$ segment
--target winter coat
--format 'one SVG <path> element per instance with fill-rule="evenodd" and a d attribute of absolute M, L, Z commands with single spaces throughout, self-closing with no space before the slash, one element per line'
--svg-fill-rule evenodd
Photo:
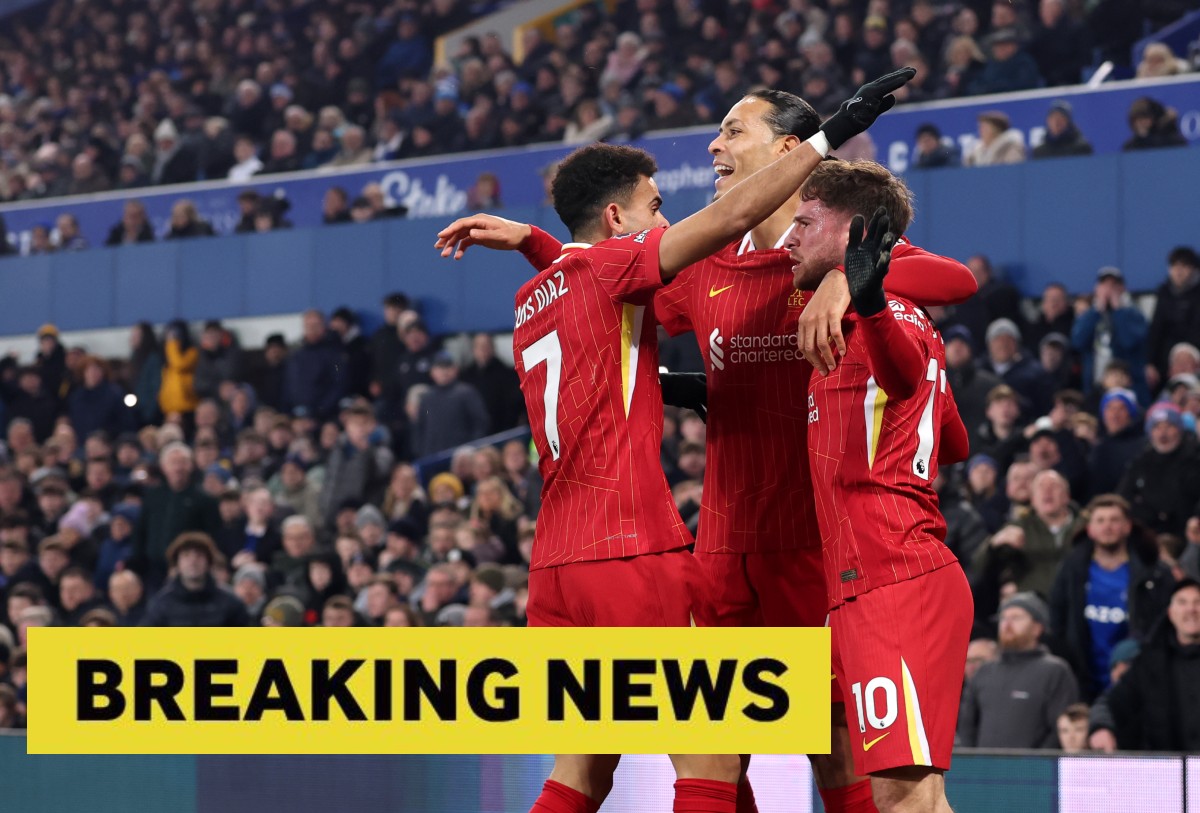
<path fill-rule="evenodd" d="M 987 166 L 1020 163 L 1026 161 L 1026 152 L 1021 133 L 1013 129 L 1009 129 L 997 136 L 990 145 L 986 145 L 980 140 L 964 160 L 964 166 Z"/>
<path fill-rule="evenodd" d="M 1094 149 L 1075 125 L 1071 124 L 1063 134 L 1057 137 L 1047 134 L 1043 143 L 1033 149 L 1033 159 L 1041 159 L 1088 155 L 1093 154 Z"/>
<path fill-rule="evenodd" d="M 215 352 L 199 349 L 194 377 L 194 387 L 197 399 L 217 398 L 221 382 L 228 380 L 235 381 L 240 380 L 238 375 L 240 355 L 240 349 L 231 344 L 230 346 L 222 346 Z"/>
<path fill-rule="evenodd" d="M 1170 349 L 1180 342 L 1188 342 L 1200 348 L 1200 279 L 1182 290 L 1177 290 L 1168 279 L 1156 291 L 1157 300 L 1153 317 L 1150 324 L 1147 349 L 1149 362 L 1153 364 L 1165 375 L 1168 371 L 1168 360 Z"/>
<path fill-rule="evenodd" d="M 123 395 L 114 384 L 104 381 L 98 387 L 91 389 L 80 387 L 72 391 L 67 401 L 67 411 L 77 437 L 86 438 L 95 431 L 104 430 L 111 437 L 132 429 L 132 415 L 124 403 Z"/>
<path fill-rule="evenodd" d="M 1035 61 L 1028 53 L 1021 51 L 1006 61 L 989 60 L 971 85 L 971 95 L 981 95 L 1012 92 L 1037 88 L 1044 84 Z"/>
<path fill-rule="evenodd" d="M 190 484 L 181 491 L 175 491 L 165 484 L 146 491 L 141 513 L 133 535 L 133 554 L 129 562 L 130 567 L 141 574 L 150 591 L 164 583 L 168 569 L 165 550 L 177 536 L 186 531 L 201 531 L 214 538 L 221 532 L 221 522 L 216 501 L 202 491 L 198 485 Z"/>
<path fill-rule="evenodd" d="M 311 417 L 321 422 L 335 417 L 338 402 L 346 393 L 346 380 L 344 358 L 340 345 L 334 336 L 328 336 L 315 344 L 306 342 L 294 351 L 287 360 L 284 378 L 284 401 L 289 411 L 298 407 L 306 407 Z"/>
<path fill-rule="evenodd" d="M 1085 535 L 1068 554 L 1059 570 L 1050 596 L 1051 632 L 1055 638 L 1057 651 L 1071 666 L 1079 683 L 1082 699 L 1090 702 L 1099 693 L 1091 674 L 1091 632 L 1086 613 L 1089 572 L 1095 544 Z M 1155 558 L 1156 551 L 1152 547 L 1140 545 L 1131 537 L 1129 551 L 1128 626 L 1130 637 L 1140 641 L 1146 639 L 1153 628 L 1165 614 L 1174 582 L 1169 569 Z"/>
<path fill-rule="evenodd" d="M 329 527 L 333 527 L 339 508 L 344 501 L 351 499 L 379 504 L 390 478 L 393 461 L 391 450 L 383 446 L 372 446 L 364 450 L 354 447 L 343 437 L 332 451 L 326 465 L 326 475 L 320 499 L 320 511 Z"/>
<path fill-rule="evenodd" d="M 1037 749 L 1058 747 L 1057 718 L 1070 705 L 1078 700 L 1078 687 L 1067 662 L 1049 653 L 1043 645 L 1028 651 L 1003 651 L 999 660 L 983 664 L 964 688 L 959 720 L 958 737 L 961 744 L 968 747 Z"/>
<path fill-rule="evenodd" d="M 1053 405 L 1054 382 L 1037 361 L 1020 355 L 1002 374 L 986 356 L 981 361 L 980 367 L 997 376 L 1017 393 L 1023 415 L 1030 419 L 1048 414 Z"/>
<path fill-rule="evenodd" d="M 157 422 L 159 415 L 159 395 L 162 388 L 162 380 L 164 369 L 164 359 L 162 353 L 155 351 L 147 355 L 143 362 L 137 378 L 133 383 L 133 393 L 137 399 L 136 413 L 142 425 Z"/>
<path fill-rule="evenodd" d="M 1131 503 L 1134 518 L 1158 533 L 1168 533 L 1182 536 L 1188 519 L 1195 514 L 1200 501 L 1200 450 L 1195 438 L 1185 435 L 1179 447 L 1167 454 L 1161 454 L 1149 445 L 1134 459 L 1118 486 L 1118 492 Z"/>
<path fill-rule="evenodd" d="M 186 589 L 177 576 L 150 601 L 145 614 L 141 619 L 140 626 L 161 627 L 236 627 L 247 626 L 249 622 L 248 612 L 236 595 L 220 587 L 210 575 L 201 589 L 194 591 Z"/>
<path fill-rule="evenodd" d="M 496 358 L 492 358 L 485 366 L 481 367 L 473 362 L 460 372 L 460 380 L 475 387 L 487 406 L 491 424 L 491 431 L 496 432 L 514 427 L 525 414 L 523 398 L 518 377 L 514 369 Z"/>
<path fill-rule="evenodd" d="M 166 363 L 162 371 L 162 381 L 158 398 L 159 405 L 163 413 L 189 413 L 194 411 L 199 402 L 194 389 L 194 376 L 199 354 L 198 348 L 193 346 L 182 352 L 176 339 L 168 339 L 165 344 Z"/>
<path fill-rule="evenodd" d="M 1200 645 L 1181 645 L 1173 624 L 1165 619 L 1146 642 L 1126 673 L 1093 705 L 1089 731 L 1105 728 L 1114 731 L 1120 750 L 1182 751 L 1194 753 L 1200 750 Z"/>
<path fill-rule="evenodd" d="M 1147 443 L 1140 421 L 1135 420 L 1129 427 L 1113 436 L 1102 438 L 1092 451 L 1088 464 L 1088 494 L 1092 496 L 1116 491 L 1125 473 L 1145 447 Z"/>
<path fill-rule="evenodd" d="M 486 407 L 480 395 L 472 386 L 461 381 L 455 381 L 444 387 L 435 386 L 422 398 L 414 439 L 417 454 L 427 455 L 451 449 L 487 435 L 490 422 Z"/>
<path fill-rule="evenodd" d="M 1113 359 L 1122 361 L 1129 365 L 1134 390 L 1142 404 L 1149 402 L 1149 394 L 1145 378 L 1146 346 L 1148 323 L 1138 308 L 1131 305 L 1102 313 L 1093 307 L 1076 318 L 1071 335 L 1072 346 L 1080 354 L 1083 364 L 1082 375 L 1085 394 L 1096 386 L 1096 358 L 1095 343 L 1097 333 L 1106 319 L 1111 327 L 1110 347 Z"/>

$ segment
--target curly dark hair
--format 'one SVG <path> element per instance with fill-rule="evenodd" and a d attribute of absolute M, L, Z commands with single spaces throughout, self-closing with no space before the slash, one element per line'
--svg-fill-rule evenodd
<path fill-rule="evenodd" d="M 573 237 L 594 233 L 603 208 L 612 202 L 627 205 L 641 177 L 652 177 L 658 169 L 655 159 L 645 151 L 634 147 L 594 144 L 576 150 L 561 162 L 552 185 L 552 195 L 556 212 Z"/>

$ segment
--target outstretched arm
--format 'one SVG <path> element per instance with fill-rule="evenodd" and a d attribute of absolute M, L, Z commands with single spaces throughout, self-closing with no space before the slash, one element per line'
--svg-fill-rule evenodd
<path fill-rule="evenodd" d="M 864 85 L 827 120 L 817 134 L 741 183 L 714 203 L 668 229 L 659 245 L 659 263 L 662 280 L 667 281 L 684 268 L 716 252 L 734 238 L 750 230 L 788 201 L 830 150 L 838 148 L 852 137 L 868 129 L 879 116 L 895 104 L 893 92 L 906 84 L 916 74 L 912 68 L 902 68 Z"/>
<path fill-rule="evenodd" d="M 539 271 L 543 269 L 561 254 L 561 244 L 551 235 L 532 225 L 509 220 L 493 215 L 481 213 L 457 219 L 439 232 L 434 247 L 440 250 L 441 256 L 461 259 L 470 246 L 477 245 L 496 250 L 520 250 Z"/>
<path fill-rule="evenodd" d="M 922 306 L 943 306 L 961 303 L 977 292 L 978 284 L 970 269 L 956 260 L 931 253 L 911 245 L 901 257 L 894 258 L 885 286 L 887 291 Z"/>

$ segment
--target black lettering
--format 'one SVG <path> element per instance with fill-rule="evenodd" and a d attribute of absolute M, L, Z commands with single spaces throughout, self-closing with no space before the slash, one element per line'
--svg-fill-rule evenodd
<path fill-rule="evenodd" d="M 282 711 L 288 722 L 304 722 L 304 713 L 283 661 L 279 659 L 268 659 L 264 664 L 244 715 L 244 721 L 260 721 L 266 711 Z"/>
<path fill-rule="evenodd" d="M 236 675 L 239 668 L 235 659 L 202 659 L 195 662 L 194 717 L 196 721 L 237 721 L 239 717 L 239 709 L 235 706 L 216 706 L 213 701 L 217 698 L 232 697 L 235 689 L 231 683 L 216 683 L 213 678 L 218 675 Z"/>
<path fill-rule="evenodd" d="M 404 720 L 418 721 L 421 719 L 421 695 L 425 696 L 438 718 L 444 721 L 452 721 L 457 720 L 456 665 L 454 661 L 444 659 L 439 662 L 439 680 L 435 681 L 423 662 L 416 660 L 405 660 L 403 664 L 404 682 L 403 690 Z"/>
<path fill-rule="evenodd" d="M 121 667 L 115 661 L 98 659 L 83 659 L 77 662 L 76 716 L 79 721 L 112 721 L 118 719 L 123 713 L 126 707 L 126 700 L 120 689 L 122 674 Z"/>
<path fill-rule="evenodd" d="M 139 721 L 150 721 L 152 717 L 152 703 L 157 702 L 167 721 L 185 721 L 185 716 L 176 699 L 184 685 L 184 672 L 182 667 L 174 662 L 162 659 L 135 660 L 134 671 L 134 720 Z M 154 682 L 156 677 L 163 678 L 161 683 Z"/>
<path fill-rule="evenodd" d="M 752 720 L 759 722 L 776 722 L 786 715 L 790 707 L 790 697 L 783 687 L 763 679 L 764 672 L 779 678 L 788 671 L 787 666 L 779 660 L 767 658 L 759 658 L 748 663 L 743 672 L 743 684 L 748 691 L 773 702 L 764 707 L 756 704 L 747 704 L 743 709 L 743 714 Z"/>
<path fill-rule="evenodd" d="M 613 661 L 613 720 L 618 722 L 631 721 L 656 721 L 658 717 L 658 709 L 653 706 L 633 706 L 632 699 L 639 697 L 650 697 L 654 689 L 649 683 L 632 683 L 632 677 L 636 675 L 653 675 L 656 671 L 656 662 L 651 659 L 619 659 Z"/>
<path fill-rule="evenodd" d="M 715 681 L 711 675 L 707 661 L 693 661 L 686 680 L 682 676 L 681 663 L 677 660 L 672 659 L 663 661 L 664 676 L 676 719 L 686 721 L 691 719 L 698 693 L 702 695 L 709 720 L 718 721 L 724 719 L 731 693 L 737 665 L 735 659 L 722 659 L 719 664 Z"/>
<path fill-rule="evenodd" d="M 518 671 L 510 661 L 498 658 L 489 658 L 481 661 L 472 668 L 467 680 L 467 699 L 472 712 L 481 719 L 488 722 L 510 722 L 519 718 L 519 688 L 515 686 L 498 686 L 494 692 L 499 705 L 491 705 L 485 692 L 487 678 L 492 675 L 498 675 L 504 678 L 511 678 L 517 675 Z"/>
<path fill-rule="evenodd" d="M 584 721 L 599 721 L 601 716 L 601 689 L 600 662 L 596 659 L 586 659 L 583 663 L 585 673 L 581 684 L 567 662 L 561 659 L 551 659 L 548 663 L 547 683 L 548 699 L 547 719 L 552 722 L 559 722 L 565 720 L 564 695 L 569 695 L 572 703 Z"/>
<path fill-rule="evenodd" d="M 335 699 L 348 721 L 367 721 L 367 716 L 346 684 L 364 664 L 366 660 L 356 659 L 346 661 L 331 675 L 329 659 L 320 659 L 313 662 L 312 685 L 312 721 L 328 721 L 330 717 L 330 701 Z"/>
<path fill-rule="evenodd" d="M 379 659 L 374 662 L 375 678 L 375 693 L 374 716 L 375 721 L 391 721 L 393 713 L 392 692 L 393 673 L 391 660 L 385 659 Z"/>

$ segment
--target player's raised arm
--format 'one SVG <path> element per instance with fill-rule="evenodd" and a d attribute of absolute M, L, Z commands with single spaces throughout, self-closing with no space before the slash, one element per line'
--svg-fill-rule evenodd
<path fill-rule="evenodd" d="M 953 396 L 952 390 L 947 382 L 946 391 L 946 397 L 942 414 L 942 421 L 940 439 L 938 447 L 938 461 L 940 467 L 966 461 L 969 455 L 969 437 Z"/>
<path fill-rule="evenodd" d="M 669 279 L 685 267 L 710 255 L 732 240 L 752 229 L 791 198 L 811 172 L 830 151 L 839 147 L 852 137 L 866 130 L 896 102 L 892 93 L 908 82 L 915 74 L 915 69 L 906 67 L 888 74 L 862 86 L 853 97 L 843 102 L 838 111 L 823 124 L 820 131 L 803 144 L 756 173 L 711 205 L 669 228 L 659 247 L 659 264 L 664 281 Z"/>
<path fill-rule="evenodd" d="M 470 246 L 478 245 L 495 250 L 519 250 L 536 270 L 543 270 L 561 254 L 562 244 L 550 234 L 535 226 L 505 219 L 494 215 L 480 213 L 457 219 L 439 232 L 435 246 L 444 258 L 461 259 Z"/>
<path fill-rule="evenodd" d="M 954 305 L 965 301 L 978 291 L 978 283 L 968 267 L 954 259 L 937 255 L 915 246 L 910 246 L 904 256 L 897 258 L 892 262 L 885 286 L 887 291 L 924 307 Z"/>
<path fill-rule="evenodd" d="M 890 221 L 885 209 L 881 207 L 875 213 L 864 236 L 864 217 L 856 214 L 851 223 L 845 259 L 845 272 L 855 310 L 860 318 L 868 353 L 868 365 L 879 386 L 892 398 L 905 400 L 913 396 L 926 377 L 926 355 L 921 344 L 893 318 L 884 291 L 883 281 L 887 273 L 896 236 L 890 232 Z"/>

